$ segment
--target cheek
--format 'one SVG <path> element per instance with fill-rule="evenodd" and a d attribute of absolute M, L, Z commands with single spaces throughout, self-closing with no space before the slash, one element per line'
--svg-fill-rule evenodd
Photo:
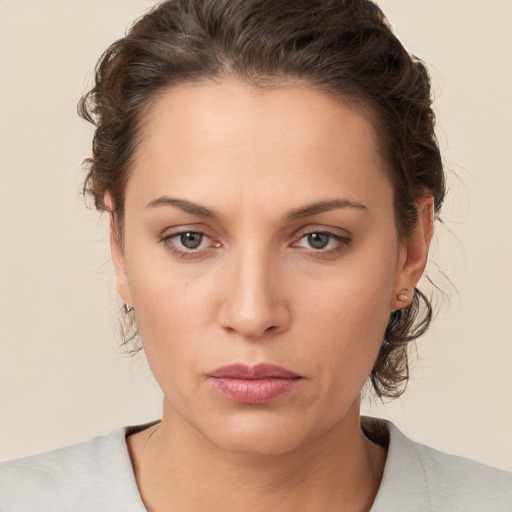
<path fill-rule="evenodd" d="M 137 320 L 141 330 L 149 335 L 142 338 L 154 344 L 159 340 L 165 341 L 180 338 L 186 333 L 190 335 L 201 329 L 202 325 L 206 323 L 206 314 L 205 305 L 208 294 L 207 289 L 201 281 L 189 282 L 180 280 L 178 275 L 174 275 L 168 272 L 168 275 L 161 274 L 156 281 L 151 277 L 131 287 L 135 290 L 133 294 L 135 298 L 134 302 L 138 304 L 137 313 Z"/>
<path fill-rule="evenodd" d="M 202 279 L 191 276 L 184 272 L 179 272 L 167 261 L 158 261 L 157 257 L 149 260 L 143 255 L 133 256 L 129 270 L 129 284 L 136 308 L 136 318 L 145 353 L 154 376 L 167 394 L 174 392 L 168 387 L 171 382 L 186 382 L 190 375 L 200 373 L 204 368 L 202 364 L 208 356 L 204 342 L 211 337 L 205 336 L 208 314 L 206 307 L 210 292 Z"/>
<path fill-rule="evenodd" d="M 322 285 L 310 287 L 308 294 L 305 290 L 297 292 L 299 313 L 303 320 L 303 327 L 309 334 L 304 338 L 315 341 L 313 346 L 308 347 L 317 359 L 317 372 L 323 374 L 325 388 L 353 387 L 354 392 L 358 392 L 364 384 L 372 368 L 382 343 L 390 312 L 390 297 L 393 288 L 396 265 L 396 259 L 392 257 L 375 261 L 371 258 L 360 257 L 357 264 L 347 264 L 346 269 L 341 269 Z"/>
<path fill-rule="evenodd" d="M 136 312 L 137 321 L 144 343 L 153 344 L 159 340 L 164 341 L 178 339 L 184 331 L 191 331 L 205 315 L 204 306 L 208 292 L 201 269 L 186 262 L 177 261 L 164 250 L 162 244 L 154 241 L 140 228 L 134 229 L 132 233 L 127 233 L 126 245 L 128 282 L 133 301 L 137 305 Z"/>
<path fill-rule="evenodd" d="M 175 279 L 163 278 L 156 282 L 145 281 L 144 286 L 136 287 L 136 299 L 139 306 L 136 311 L 137 322 L 144 349 L 145 355 L 154 377 L 169 402 L 186 418 L 190 407 L 191 397 L 200 396 L 203 383 L 202 376 L 205 370 L 213 366 L 208 345 L 212 338 L 205 327 L 205 314 L 201 297 L 205 291 L 188 283 L 181 283 Z"/>
<path fill-rule="evenodd" d="M 370 331 L 374 325 L 378 328 L 388 318 L 390 310 L 390 300 L 394 284 L 397 265 L 396 249 L 390 248 L 386 251 L 361 251 L 348 258 L 340 266 L 321 278 L 316 282 L 305 283 L 305 289 L 297 289 L 295 295 L 300 308 L 305 311 L 316 312 L 307 316 L 313 321 L 317 318 L 324 326 L 326 322 L 333 325 L 343 324 L 348 329 L 360 328 L 363 332 Z M 297 280 L 299 288 L 301 288 L 300 280 Z M 377 258 L 372 254 L 378 254 Z M 387 253 L 388 257 L 382 256 Z"/>

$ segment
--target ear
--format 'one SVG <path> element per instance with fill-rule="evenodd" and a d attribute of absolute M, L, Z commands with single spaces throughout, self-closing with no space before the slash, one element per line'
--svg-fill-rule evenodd
<path fill-rule="evenodd" d="M 418 219 L 417 224 L 410 236 L 404 242 L 400 251 L 399 264 L 395 280 L 390 306 L 391 311 L 395 311 L 406 307 L 411 304 L 413 297 L 413 291 L 420 279 L 424 271 L 427 261 L 429 248 L 433 233 L 434 213 L 434 206 L 433 197 L 429 195 L 424 197 L 417 203 Z"/>
<path fill-rule="evenodd" d="M 121 299 L 128 305 L 132 305 L 132 299 L 125 268 L 125 257 L 124 257 L 122 245 L 116 225 L 116 216 L 114 203 L 111 194 L 107 191 L 104 196 L 104 203 L 109 215 L 110 237 L 110 244 L 112 260 L 114 265 L 116 276 L 116 290 Z"/>

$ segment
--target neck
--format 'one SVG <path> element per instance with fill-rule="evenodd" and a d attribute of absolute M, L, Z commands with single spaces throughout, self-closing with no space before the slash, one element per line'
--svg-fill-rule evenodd
<path fill-rule="evenodd" d="M 359 403 L 355 403 L 340 423 L 321 437 L 285 453 L 273 455 L 250 455 L 230 453 L 212 444 L 165 404 L 161 423 L 134 436 L 128 441 L 139 489 L 148 510 L 154 512 L 171 509 L 193 511 L 211 510 L 213 503 L 223 503 L 223 511 L 303 511 L 320 510 L 369 511 L 377 492 L 385 463 L 385 449 L 369 441 L 362 432 L 359 421 Z"/>

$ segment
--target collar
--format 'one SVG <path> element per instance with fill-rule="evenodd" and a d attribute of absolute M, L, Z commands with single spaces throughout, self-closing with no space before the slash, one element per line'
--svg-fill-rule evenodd
<path fill-rule="evenodd" d="M 370 512 L 409 512 L 413 510 L 432 511 L 426 474 L 422 458 L 414 442 L 408 438 L 390 421 L 366 417 L 362 417 L 361 424 L 366 435 L 371 439 L 383 445 L 382 439 L 387 431 L 388 445 L 388 452 L 382 480 L 375 500 Z"/>

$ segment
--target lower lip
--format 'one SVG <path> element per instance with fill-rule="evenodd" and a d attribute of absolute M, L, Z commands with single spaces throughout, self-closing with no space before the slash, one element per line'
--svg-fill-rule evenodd
<path fill-rule="evenodd" d="M 261 404 L 270 402 L 292 391 L 302 379 L 300 378 L 277 378 L 245 379 L 221 377 L 210 377 L 210 380 L 215 389 L 228 398 L 238 403 L 251 404 Z"/>

